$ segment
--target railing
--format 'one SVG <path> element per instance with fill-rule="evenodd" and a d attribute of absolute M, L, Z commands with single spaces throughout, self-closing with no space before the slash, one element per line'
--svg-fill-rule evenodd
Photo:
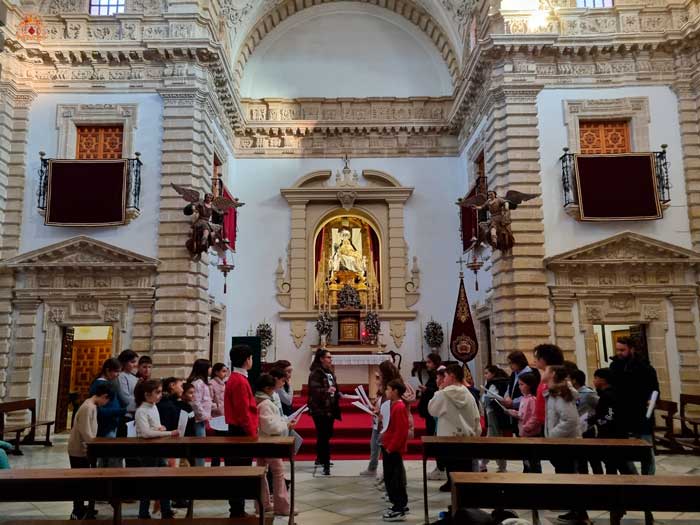
<path fill-rule="evenodd" d="M 140 153 L 136 152 L 134 158 L 124 159 L 127 163 L 127 196 L 126 207 L 127 211 L 130 215 L 137 216 L 140 211 L 141 168 L 143 163 L 140 159 Z M 38 199 L 37 207 L 42 213 L 46 210 L 48 194 L 48 175 L 49 159 L 44 157 L 43 151 L 41 154 L 41 165 L 39 169 L 39 187 L 37 195 Z M 75 164 L 93 162 L 93 160 L 74 159 Z"/>
<path fill-rule="evenodd" d="M 564 206 L 574 205 L 578 205 L 578 193 L 576 187 L 576 183 L 574 163 L 574 153 L 569 153 L 569 148 L 564 148 L 564 153 L 559 159 L 562 166 L 562 187 L 564 195 Z M 670 192 L 671 185 L 669 180 L 668 163 L 666 151 L 667 145 L 663 143 L 661 151 L 651 152 L 655 159 L 654 167 L 655 171 L 659 199 L 660 203 L 665 204 L 671 201 Z"/>

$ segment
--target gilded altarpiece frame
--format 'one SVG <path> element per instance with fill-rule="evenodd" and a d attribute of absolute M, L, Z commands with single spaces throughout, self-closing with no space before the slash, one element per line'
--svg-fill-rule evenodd
<path fill-rule="evenodd" d="M 698 288 L 696 275 L 700 262 L 700 253 L 631 232 L 623 232 L 609 238 L 545 259 L 546 268 L 554 274 L 554 284 L 550 286 L 550 297 L 554 327 L 554 342 L 564 350 L 565 358 L 576 362 L 585 369 L 589 378 L 598 366 L 598 354 L 593 325 L 607 324 L 634 325 L 641 324 L 645 326 L 650 361 L 657 371 L 663 399 L 678 399 L 679 392 L 692 393 L 697 389 L 697 378 L 700 373 L 700 354 L 695 343 Z"/>

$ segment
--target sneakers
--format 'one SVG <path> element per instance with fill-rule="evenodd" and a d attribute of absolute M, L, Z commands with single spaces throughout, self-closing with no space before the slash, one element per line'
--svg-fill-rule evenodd
<path fill-rule="evenodd" d="M 390 509 L 386 511 L 382 516 L 382 520 L 386 522 L 393 522 L 406 521 L 406 513 L 403 511 L 398 511 Z"/>
<path fill-rule="evenodd" d="M 589 517 L 586 511 L 570 511 L 566 513 L 556 517 L 558 521 L 567 522 L 586 523 L 590 523 Z"/>
<path fill-rule="evenodd" d="M 446 480 L 446 475 L 445 471 L 441 471 L 436 467 L 435 469 L 428 474 L 428 479 L 431 480 Z"/>
<path fill-rule="evenodd" d="M 331 475 L 330 468 L 329 466 L 324 466 L 322 473 L 323 476 L 329 476 Z"/>
<path fill-rule="evenodd" d="M 366 469 L 366 470 L 361 471 L 359 475 L 363 477 L 376 477 L 377 471 L 375 470 Z"/>

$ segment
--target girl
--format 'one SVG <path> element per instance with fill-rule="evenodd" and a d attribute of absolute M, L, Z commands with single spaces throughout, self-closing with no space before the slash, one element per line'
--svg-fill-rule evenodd
<path fill-rule="evenodd" d="M 379 387 L 375 399 L 375 411 L 378 415 L 382 403 L 386 400 L 385 393 L 388 383 L 394 380 L 399 380 L 403 383 L 399 370 L 391 361 L 387 360 L 379 364 Z M 377 416 L 373 418 L 372 434 L 370 445 L 370 460 L 367 469 L 359 474 L 362 476 L 376 476 L 380 449 L 380 441 L 382 428 Z M 414 431 L 413 418 L 410 411 L 410 405 L 415 399 L 415 390 L 405 383 L 406 390 L 402 397 L 408 411 L 409 421 L 409 438 L 412 437 Z"/>
<path fill-rule="evenodd" d="M 292 409 L 293 399 L 293 388 L 291 384 L 291 380 L 293 369 L 291 363 L 286 360 L 279 360 L 273 364 L 273 369 L 280 369 L 284 371 L 286 378 L 283 386 L 276 391 L 281 401 L 284 414 L 288 416 L 292 414 L 294 410 Z"/>
<path fill-rule="evenodd" d="M 286 418 L 282 413 L 280 408 L 274 399 L 275 391 L 280 382 L 269 374 L 262 374 L 258 379 L 256 387 L 256 400 L 258 408 L 259 425 L 258 429 L 260 437 L 283 437 L 289 435 L 289 431 L 296 425 L 296 421 L 288 422 Z M 285 478 L 284 464 L 281 458 L 258 458 L 256 461 L 258 466 L 268 466 L 272 474 L 273 488 L 273 504 L 270 503 L 270 489 L 268 483 L 264 483 L 264 511 L 274 510 L 275 515 L 289 516 L 290 504 Z"/>
<path fill-rule="evenodd" d="M 425 420 L 426 428 L 426 434 L 433 437 L 436 433 L 436 419 L 428 413 L 427 406 L 430 401 L 438 390 L 436 375 L 436 371 L 442 362 L 440 355 L 433 352 L 426 357 L 425 364 L 428 376 L 427 382 L 419 387 L 421 393 L 418 405 L 418 413 Z M 427 475 L 429 480 L 446 480 L 445 468 L 441 461 L 437 460 L 435 469 Z"/>
<path fill-rule="evenodd" d="M 487 436 L 492 437 L 500 437 L 510 433 L 508 427 L 510 424 L 510 420 L 496 400 L 495 395 L 502 397 L 506 394 L 509 384 L 509 379 L 505 371 L 494 365 L 489 365 L 485 367 L 484 376 L 486 381 L 482 397 L 482 404 L 485 411 L 487 427 Z M 507 467 L 507 461 L 499 458 L 496 462 L 498 466 L 498 472 L 505 472 Z M 487 472 L 487 465 L 490 460 L 486 459 L 481 461 L 480 471 Z"/>
<path fill-rule="evenodd" d="M 137 437 L 146 438 L 154 438 L 171 436 L 175 437 L 179 436 L 178 430 L 167 431 L 161 423 L 157 405 L 162 396 L 162 387 L 160 381 L 154 380 L 139 382 L 135 388 L 134 396 L 137 407 L 135 415 L 135 427 Z M 141 457 L 139 466 L 148 467 L 167 466 L 167 461 L 163 458 Z M 171 509 L 169 497 L 160 500 L 161 516 L 164 519 L 174 518 L 174 513 Z M 139 519 L 150 519 L 149 499 L 141 499 L 139 509 Z"/>
<path fill-rule="evenodd" d="M 581 437 L 575 393 L 567 382 L 568 377 L 567 370 L 564 366 L 548 366 L 543 376 L 543 381 L 547 381 L 548 390 L 545 394 L 546 412 L 546 418 L 544 431 L 545 437 L 558 438 L 574 438 Z M 574 461 L 569 459 L 558 461 L 552 461 L 556 473 L 575 473 Z"/>
<path fill-rule="evenodd" d="M 212 398 L 208 382 L 208 379 L 211 373 L 211 365 L 208 359 L 197 359 L 194 363 L 191 373 L 187 381 L 194 386 L 195 393 L 192 405 L 195 415 L 195 422 L 194 429 L 196 437 L 206 437 L 206 426 L 212 415 Z M 195 458 L 195 466 L 204 466 L 205 462 L 204 458 Z"/>
<path fill-rule="evenodd" d="M 525 373 L 520 376 L 518 386 L 521 397 L 518 410 L 511 409 L 508 411 L 509 415 L 517 419 L 518 423 L 519 436 L 524 437 L 536 437 L 540 436 L 541 430 L 541 424 L 537 419 L 535 413 L 535 398 L 533 394 L 536 390 L 539 383 L 537 376 L 533 373 Z"/>
<path fill-rule="evenodd" d="M 322 465 L 324 476 L 330 476 L 330 440 L 333 434 L 334 420 L 340 419 L 339 396 L 337 389 L 337 382 L 332 363 L 332 355 L 327 349 L 319 348 L 316 352 L 310 368 L 310 374 L 308 380 L 308 406 L 315 425 L 317 437 L 317 458 L 316 463 Z"/>
<path fill-rule="evenodd" d="M 211 370 L 211 381 L 209 385 L 212 401 L 211 416 L 215 417 L 224 416 L 224 399 L 225 383 L 229 374 L 229 370 L 224 363 L 216 363 Z"/>

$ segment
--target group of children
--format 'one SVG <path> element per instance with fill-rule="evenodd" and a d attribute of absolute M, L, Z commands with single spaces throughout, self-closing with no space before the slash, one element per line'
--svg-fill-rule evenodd
<path fill-rule="evenodd" d="M 69 439 L 68 451 L 71 468 L 90 468 L 87 452 L 87 443 L 96 437 L 127 436 L 127 427 L 133 425 L 136 437 L 144 438 L 175 437 L 180 435 L 178 428 L 182 411 L 189 415 L 184 436 L 204 436 L 217 433 L 209 425 L 212 418 L 223 416 L 229 428 L 225 435 L 240 436 L 285 436 L 294 428 L 295 422 L 288 422 L 284 412 L 291 413 L 291 363 L 280 360 L 270 372 L 259 377 L 255 395 L 248 381 L 247 372 L 252 366 L 252 350 L 243 344 L 231 349 L 232 374 L 223 362 L 212 365 L 205 359 L 197 359 L 187 380 L 170 376 L 162 381 L 152 378 L 153 361 L 147 356 L 139 356 L 131 350 L 125 350 L 115 359 L 106 359 L 98 377 L 91 386 L 89 396 L 76 412 Z M 258 458 L 257 465 L 269 466 L 274 484 L 274 502 L 270 502 L 270 491 L 267 487 L 264 511 L 288 516 L 290 511 L 282 459 Z M 96 517 L 94 502 L 75 500 L 70 520 L 92 519 Z M 175 459 L 145 457 L 126 461 L 126 467 L 176 466 Z M 234 498 L 229 501 L 231 518 L 245 516 L 243 499 Z M 170 499 L 159 501 L 161 517 L 165 519 L 174 517 Z M 139 519 L 150 519 L 150 500 L 143 499 L 139 507 Z M 107 458 L 97 466 L 122 467 L 125 463 L 123 458 Z M 248 458 L 224 458 L 227 465 L 251 464 Z M 204 466 L 205 458 L 186 458 L 182 463 Z M 212 466 L 221 465 L 221 458 L 212 458 Z M 282 399 L 289 402 L 284 406 Z"/>

